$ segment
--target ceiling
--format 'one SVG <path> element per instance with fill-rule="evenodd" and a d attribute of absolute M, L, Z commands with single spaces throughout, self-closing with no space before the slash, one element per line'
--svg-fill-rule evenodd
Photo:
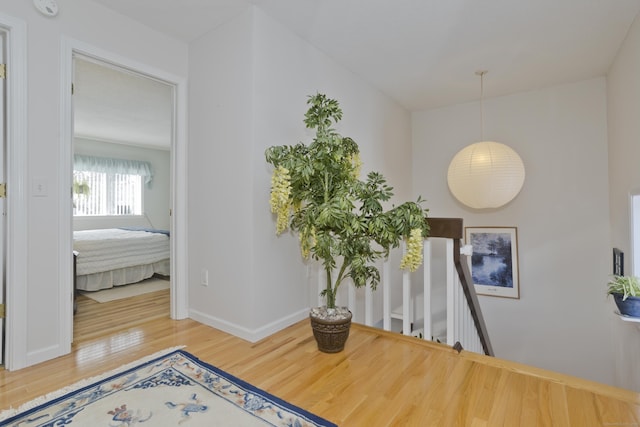
<path fill-rule="evenodd" d="M 133 145 L 146 146 L 169 150 L 172 136 L 173 86 L 103 63 L 97 63 L 95 60 L 78 56 L 74 58 L 74 137 Z"/>
<path fill-rule="evenodd" d="M 480 89 L 478 70 L 489 70 L 484 79 L 484 97 L 494 97 L 583 80 L 605 75 L 640 8 L 640 0 L 321 0 L 93 0 L 108 8 L 128 16 L 150 27 L 186 42 L 192 41 L 243 12 L 248 6 L 255 6 L 411 111 L 416 111 L 478 100 Z"/>

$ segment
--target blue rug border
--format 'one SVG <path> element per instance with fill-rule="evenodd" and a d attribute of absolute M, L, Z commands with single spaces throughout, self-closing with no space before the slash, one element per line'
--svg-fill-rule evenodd
<path fill-rule="evenodd" d="M 182 349 L 178 349 L 168 352 L 155 358 L 148 360 L 123 371 L 96 381 L 60 396 L 49 401 L 19 413 L 0 422 L 0 426 L 6 425 L 20 418 L 40 410 L 42 406 L 58 402 L 67 398 L 71 395 L 78 393 L 103 383 L 107 382 L 136 370 L 143 366 L 155 363 L 173 355 L 180 354 L 193 362 L 201 365 L 239 386 L 245 389 L 256 393 L 272 401 L 276 404 L 306 418 L 311 421 L 317 424 L 323 424 L 327 427 L 338 427 L 338 425 L 326 419 L 288 402 L 229 373 L 209 363 Z M 136 363 L 135 360 L 130 363 Z"/>
<path fill-rule="evenodd" d="M 185 357 L 192 360 L 193 362 L 198 363 L 210 370 L 241 387 L 249 391 L 256 392 L 263 397 L 267 398 L 276 404 L 306 418 L 315 423 L 324 423 L 328 427 L 338 427 L 337 425 L 326 419 L 288 402 L 266 391 L 247 382 L 200 359 L 192 354 L 180 349 L 168 354 L 180 353 Z"/>

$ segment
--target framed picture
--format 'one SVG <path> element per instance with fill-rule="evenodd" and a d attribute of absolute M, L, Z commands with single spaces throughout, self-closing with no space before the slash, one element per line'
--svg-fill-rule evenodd
<path fill-rule="evenodd" d="M 624 254 L 621 250 L 617 248 L 613 248 L 613 274 L 619 276 L 624 276 Z"/>
<path fill-rule="evenodd" d="M 477 294 L 519 299 L 519 283 L 518 262 L 517 227 L 465 227 L 465 235 L 466 243 L 473 246 L 473 254 L 471 258 L 471 271 L 474 285 Z"/>

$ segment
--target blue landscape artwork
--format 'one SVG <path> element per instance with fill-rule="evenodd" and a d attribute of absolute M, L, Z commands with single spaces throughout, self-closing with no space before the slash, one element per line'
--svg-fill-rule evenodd
<path fill-rule="evenodd" d="M 472 263 L 472 273 L 473 283 L 477 285 L 492 286 L 506 288 L 513 288 L 512 244 L 511 239 L 511 234 L 507 233 L 493 233 L 481 232 L 481 233 L 470 233 L 470 242 L 473 248 Z"/>

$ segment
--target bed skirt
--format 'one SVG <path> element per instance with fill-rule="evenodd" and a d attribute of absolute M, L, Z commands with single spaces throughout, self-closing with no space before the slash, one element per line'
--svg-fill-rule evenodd
<path fill-rule="evenodd" d="M 148 278 L 157 273 L 164 276 L 170 276 L 170 260 L 166 259 L 155 263 L 118 269 L 109 271 L 77 276 L 76 281 L 76 287 L 78 290 L 95 291 L 138 282 Z"/>

